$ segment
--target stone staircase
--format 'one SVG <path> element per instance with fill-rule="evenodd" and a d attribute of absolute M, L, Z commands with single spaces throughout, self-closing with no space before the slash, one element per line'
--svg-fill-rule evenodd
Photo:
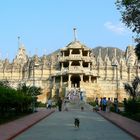
<path fill-rule="evenodd" d="M 68 103 L 68 109 L 73 110 L 81 110 L 81 107 L 84 107 L 84 110 L 92 110 L 93 107 L 87 103 L 83 101 L 79 101 L 75 102 L 71 101 Z"/>

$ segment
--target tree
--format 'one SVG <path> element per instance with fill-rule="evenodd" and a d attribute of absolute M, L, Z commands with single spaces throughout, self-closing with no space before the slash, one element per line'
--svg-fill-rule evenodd
<path fill-rule="evenodd" d="M 140 32 L 140 0 L 117 0 L 116 3 L 117 9 L 120 10 L 122 17 L 122 22 L 126 24 L 125 25 L 129 28 L 133 30 L 132 31 L 137 33 L 138 35 Z"/>
<path fill-rule="evenodd" d="M 138 58 L 139 61 L 140 59 L 140 43 L 138 43 L 135 48 L 135 52 Z"/>
<path fill-rule="evenodd" d="M 23 83 L 18 85 L 18 89 L 17 90 L 27 95 L 32 96 L 36 96 L 41 94 L 41 90 L 43 90 L 39 87 L 33 86 L 27 86 L 26 83 Z"/>
<path fill-rule="evenodd" d="M 139 61 L 140 59 L 140 39 L 139 35 L 140 31 L 140 0 L 117 0 L 116 3 L 117 8 L 121 13 L 122 17 L 121 19 L 124 24 L 125 22 L 125 24 L 128 28 L 133 29 L 131 30 L 137 34 L 137 38 L 136 36 L 135 40 L 137 42 L 139 43 L 136 45 L 135 52 L 138 58 Z"/>
<path fill-rule="evenodd" d="M 136 99 L 140 94 L 140 92 L 138 88 L 139 88 L 140 82 L 140 77 L 135 77 L 135 78 L 132 82 L 131 84 L 127 83 L 124 83 L 124 88 L 126 92 L 130 95 L 130 98 L 131 96 L 133 100 L 137 100 Z"/>

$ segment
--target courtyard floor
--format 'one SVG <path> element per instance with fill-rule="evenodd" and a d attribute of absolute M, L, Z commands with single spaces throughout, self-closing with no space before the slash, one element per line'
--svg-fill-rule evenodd
<path fill-rule="evenodd" d="M 44 140 L 48 139 L 55 140 L 63 140 L 61 139 L 70 140 L 95 140 L 93 139 L 100 140 L 125 140 L 140 139 L 140 132 L 139 134 L 140 127 L 140 123 L 131 120 L 114 113 L 101 112 L 101 111 L 97 113 L 92 111 L 91 107 L 87 105 L 84 105 L 84 111 L 81 111 L 79 105 L 70 105 L 68 109 L 70 109 L 68 111 L 64 111 L 60 112 L 55 109 L 51 110 L 45 109 L 38 109 L 38 112 L 6 124 L 0 125 L 0 140 L 12 140 L 10 139 L 19 140 Z M 80 119 L 80 128 L 75 128 L 74 125 L 74 118 L 77 117 Z"/>

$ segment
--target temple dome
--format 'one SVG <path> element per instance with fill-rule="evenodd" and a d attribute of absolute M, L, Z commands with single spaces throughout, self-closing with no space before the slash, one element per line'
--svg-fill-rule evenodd
<path fill-rule="evenodd" d="M 74 41 L 70 43 L 64 48 L 61 50 L 72 49 L 82 49 L 80 48 L 84 49 L 88 49 L 89 51 L 89 48 L 87 47 L 79 41 Z"/>

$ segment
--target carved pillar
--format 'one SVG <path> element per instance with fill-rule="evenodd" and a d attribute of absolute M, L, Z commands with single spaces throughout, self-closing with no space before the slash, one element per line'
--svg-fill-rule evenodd
<path fill-rule="evenodd" d="M 90 63 L 88 63 L 88 67 L 90 70 Z"/>
<path fill-rule="evenodd" d="M 69 69 L 70 69 L 72 61 L 69 61 Z"/>
<path fill-rule="evenodd" d="M 60 87 L 62 87 L 62 85 L 63 79 L 61 78 L 63 78 L 61 74 L 60 79 Z"/>
<path fill-rule="evenodd" d="M 96 77 L 94 81 L 94 83 L 98 83 L 98 77 Z"/>
<path fill-rule="evenodd" d="M 83 65 L 83 61 L 80 61 L 80 67 L 84 66 Z"/>
<path fill-rule="evenodd" d="M 64 52 L 62 52 L 62 57 L 64 57 Z"/>
<path fill-rule="evenodd" d="M 82 57 L 82 50 L 80 50 L 80 54 Z"/>
<path fill-rule="evenodd" d="M 72 51 L 70 48 L 70 56 Z"/>
<path fill-rule="evenodd" d="M 62 69 L 64 69 L 64 65 L 62 61 L 61 65 L 62 63 L 61 68 Z"/>
<path fill-rule="evenodd" d="M 91 74 L 89 77 L 89 83 L 91 83 Z"/>
<path fill-rule="evenodd" d="M 68 78 L 68 87 L 71 88 L 71 75 L 69 73 Z"/>
<path fill-rule="evenodd" d="M 115 79 L 116 75 L 116 67 L 113 67 L 113 80 L 116 80 L 116 77 Z"/>
<path fill-rule="evenodd" d="M 89 57 L 89 52 L 88 50 L 87 56 Z"/>
<path fill-rule="evenodd" d="M 80 75 L 81 81 L 82 83 L 83 81 L 83 75 Z"/>
<path fill-rule="evenodd" d="M 55 75 L 53 78 L 53 85 L 55 88 Z"/>

